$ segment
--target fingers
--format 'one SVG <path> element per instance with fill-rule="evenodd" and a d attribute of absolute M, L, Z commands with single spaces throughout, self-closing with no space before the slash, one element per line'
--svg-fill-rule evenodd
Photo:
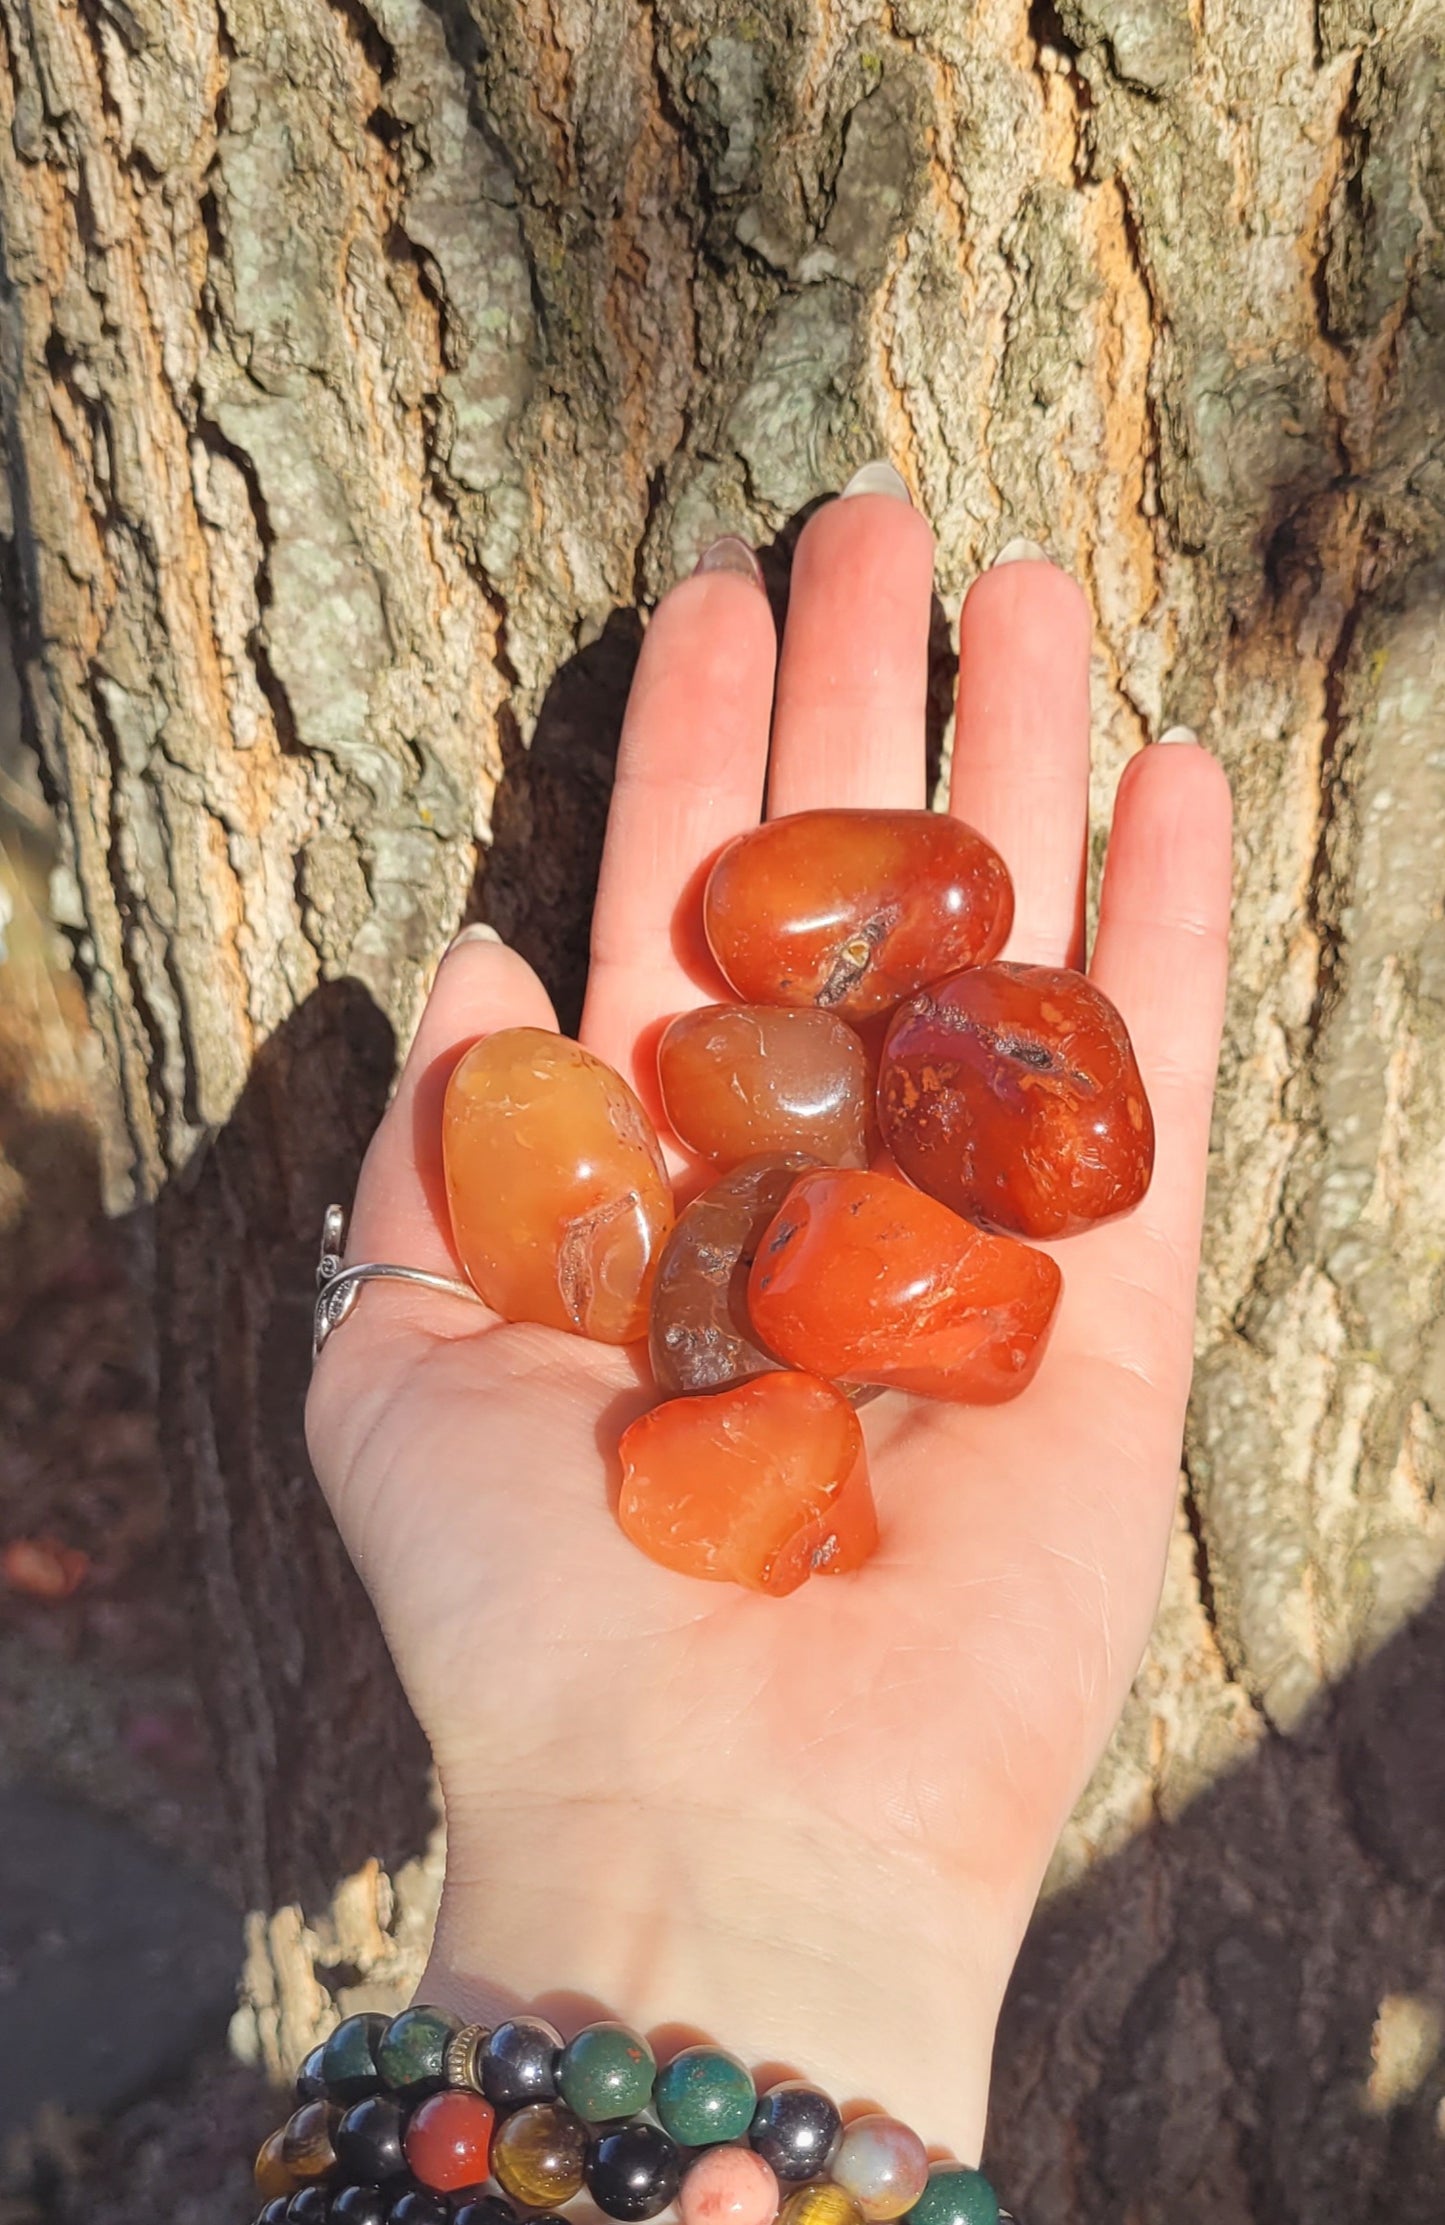
<path fill-rule="evenodd" d="M 1119 1008 L 1129 1028 L 1156 1120 L 1156 1162 L 1150 1189 L 1136 1213 L 1090 1241 L 1104 1254 L 1125 1246 L 1130 1280 L 1192 1315 L 1213 1092 L 1224 1014 L 1231 891 L 1231 796 L 1224 772 L 1212 755 L 1192 742 L 1150 745 L 1129 764 L 1119 785 L 1103 883 L 1091 976 Z"/>
<path fill-rule="evenodd" d="M 828 504 L 807 524 L 797 544 L 779 672 L 768 799 L 770 817 L 823 806 L 921 807 L 925 798 L 925 719 L 934 536 L 908 501 L 883 493 L 858 493 Z"/>
<path fill-rule="evenodd" d="M 694 574 L 664 597 L 648 625 L 626 712 L 594 913 L 591 966 L 581 1035 L 591 1048 L 654 1096 L 646 1033 L 659 1020 L 724 993 L 701 940 L 699 877 L 723 843 L 759 821 L 776 653 L 775 628 L 761 582 L 725 570 Z"/>
<path fill-rule="evenodd" d="M 1033 963 L 1078 965 L 1082 963 L 1090 733 L 1089 672 L 1092 626 L 1088 603 L 1077 583 L 1048 561 L 1025 560 L 997 566 L 976 580 L 965 599 L 960 624 L 960 667 L 949 809 L 984 833 L 1006 858 L 1015 886 L 1015 921 L 1005 957 Z"/>
<path fill-rule="evenodd" d="M 481 936 L 457 941 L 443 959 L 389 1107 L 368 1150 L 360 1176 L 347 1243 L 348 1259 L 390 1261 L 453 1277 L 460 1272 L 451 1243 L 441 1157 L 442 1111 L 447 1081 L 462 1051 L 478 1038 L 515 1025 L 555 1030 L 557 1022 L 545 990 L 526 962 L 505 946 Z"/>

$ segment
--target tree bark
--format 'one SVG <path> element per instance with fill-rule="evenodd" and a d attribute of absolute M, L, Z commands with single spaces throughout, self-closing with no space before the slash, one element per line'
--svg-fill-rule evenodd
<path fill-rule="evenodd" d="M 720 529 L 761 540 L 780 596 L 797 520 L 869 454 L 892 455 L 937 528 L 943 609 L 1010 536 L 1032 534 L 1077 573 L 1094 602 L 1098 822 L 1126 757 L 1173 721 L 1194 725 L 1229 765 L 1239 802 L 1238 925 L 1182 1516 L 1160 1629 L 1124 1724 L 1071 1829 L 1004 2025 L 994 2140 L 999 2174 L 1029 2219 L 1269 2225 L 1437 2216 L 1445 1955 L 1445 1788 L 1439 1761 L 1445 1022 L 1445 452 L 1445 4 L 1393 0 L 784 0 L 0 0 L 0 382 L 31 722 L 64 819 L 64 899 L 120 1105 L 111 1200 L 134 1211 L 154 1291 L 162 1404 L 254 1933 L 242 2042 L 275 2063 L 329 2014 L 412 1971 L 427 1909 L 424 1764 L 369 1620 L 307 1481 L 298 1434 L 309 1269 L 321 1207 L 346 1190 L 436 953 L 470 902 L 574 1005 L 618 719 L 644 608 Z"/>

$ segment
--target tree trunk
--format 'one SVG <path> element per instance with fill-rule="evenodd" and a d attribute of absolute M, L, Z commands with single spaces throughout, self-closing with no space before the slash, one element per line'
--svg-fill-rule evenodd
<path fill-rule="evenodd" d="M 134 1211 L 154 1288 L 162 1404 L 254 1933 L 241 2041 L 275 2063 L 331 2012 L 412 1972 L 427 1915 L 425 1760 L 306 1472 L 298 1435 L 310 1269 L 321 1207 L 345 1193 L 436 953 L 471 902 L 530 957 L 574 1013 L 589 898 L 637 615 L 719 529 L 760 539 L 779 587 L 799 515 L 871 453 L 893 456 L 938 530 L 942 606 L 1016 533 L 1044 541 L 1093 598 L 1099 809 L 1128 755 L 1172 721 L 1193 724 L 1228 763 L 1239 800 L 1238 927 L 1183 1513 L 1160 1629 L 1123 1727 L 1070 1832 L 1004 2023 L 993 2158 L 1030 2224 L 1298 2225 L 1437 2217 L 1445 1974 L 1441 1476 L 1445 954 L 1445 454 L 1445 4 L 1434 0 L 783 0 L 15 0 L 0 0 L 0 371 L 30 712 L 68 840 L 67 908 L 121 1109 L 111 1197 Z"/>

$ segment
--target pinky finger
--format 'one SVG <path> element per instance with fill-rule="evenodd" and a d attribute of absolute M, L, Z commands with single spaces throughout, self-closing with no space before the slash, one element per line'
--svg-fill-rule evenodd
<path fill-rule="evenodd" d="M 1156 1239 L 1155 1258 L 1170 1263 L 1181 1288 L 1158 1294 L 1191 1306 L 1203 1203 L 1213 1091 L 1224 1015 L 1231 891 L 1231 795 L 1226 777 L 1215 757 L 1198 745 L 1182 742 L 1149 746 L 1127 766 L 1118 793 L 1105 870 L 1091 975 L 1124 1015 L 1156 1119 L 1156 1165 L 1151 1189 L 1131 1221 Z"/>

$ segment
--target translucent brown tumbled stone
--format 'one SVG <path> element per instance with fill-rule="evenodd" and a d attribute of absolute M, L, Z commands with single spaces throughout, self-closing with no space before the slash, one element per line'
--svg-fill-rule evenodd
<path fill-rule="evenodd" d="M 1013 919 L 1013 889 L 1004 861 L 979 832 L 947 814 L 926 811 L 825 809 L 778 818 L 738 838 L 721 853 L 708 879 L 703 922 L 711 950 L 732 989 L 745 1001 L 793 1006 L 822 1005 L 851 1020 L 884 1011 L 941 973 L 990 959 L 1003 947 Z"/>
<path fill-rule="evenodd" d="M 713 1005 L 681 1015 L 666 1028 L 658 1052 L 660 1086 L 668 1121 L 684 1145 L 724 1167 L 764 1152 L 805 1151 L 824 1164 L 866 1165 L 870 1095 L 868 1063 L 862 1042 L 846 1022 L 827 1010 L 759 1005 Z"/>
<path fill-rule="evenodd" d="M 746 1161 L 696 1198 L 683 1211 L 662 1250 L 652 1294 L 649 1351 L 654 1376 L 665 1395 L 716 1390 L 772 1370 L 783 1364 L 760 1345 L 752 1333 L 747 1308 L 747 1282 L 756 1248 L 797 1175 L 817 1162 L 801 1154 L 760 1156 Z"/>
<path fill-rule="evenodd" d="M 454 1239 L 465 1270 L 482 1297 L 508 1321 L 533 1321 L 608 1343 L 626 1343 L 644 1335 L 655 1261 L 673 1221 L 672 1197 L 656 1135 L 639 1101 L 619 1075 L 573 1041 L 535 1028 L 515 1028 L 484 1038 L 462 1056 L 447 1086 L 443 1126 L 444 1163 Z"/>

